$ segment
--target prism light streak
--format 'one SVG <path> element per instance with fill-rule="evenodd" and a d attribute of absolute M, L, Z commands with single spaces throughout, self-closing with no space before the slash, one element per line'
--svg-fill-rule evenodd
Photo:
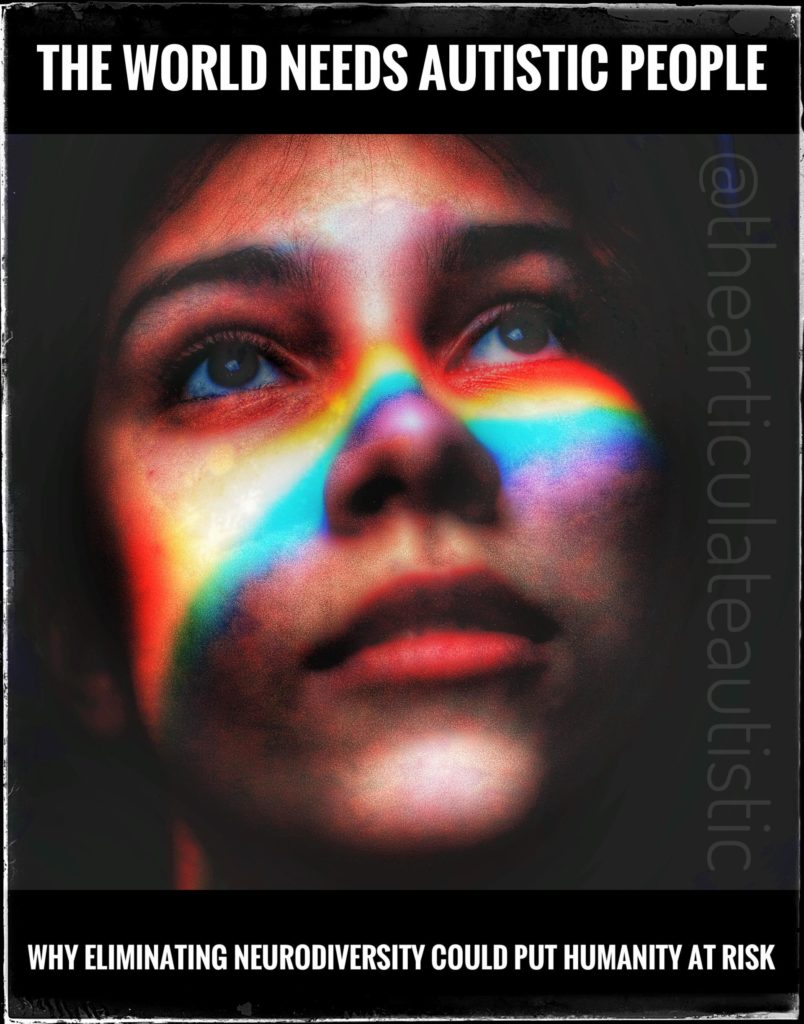
<path fill-rule="evenodd" d="M 298 453 L 297 474 L 282 493 L 275 495 L 251 528 L 216 555 L 217 563 L 206 568 L 206 577 L 193 595 L 161 672 L 174 695 L 198 674 L 193 671 L 214 636 L 224 630 L 241 591 L 250 579 L 268 574 L 277 563 L 294 558 L 306 544 L 328 531 L 324 497 L 326 482 L 339 453 L 370 432 L 372 419 L 383 406 L 407 394 L 427 394 L 460 420 L 498 462 L 502 489 L 532 479 L 572 491 L 598 483 L 601 475 L 627 473 L 660 460 L 659 447 L 629 393 L 609 377 L 577 359 L 561 358 L 500 365 L 472 378 L 471 391 L 463 393 L 441 382 L 425 388 L 413 366 L 388 346 L 377 346 L 366 354 L 350 386 L 332 400 L 326 410 L 303 425 L 265 443 L 265 458 L 269 463 L 279 449 Z M 174 552 L 187 564 L 193 561 L 192 551 Z M 185 547 L 178 535 L 175 544 Z"/>

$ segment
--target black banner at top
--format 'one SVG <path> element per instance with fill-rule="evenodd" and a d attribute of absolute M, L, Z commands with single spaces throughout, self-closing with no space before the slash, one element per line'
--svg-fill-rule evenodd
<path fill-rule="evenodd" d="M 193 5 L 81 9 L 46 4 L 7 11 L 7 129 L 12 132 L 103 131 L 118 123 L 133 131 L 308 131 L 566 131 L 693 132 L 728 130 L 784 132 L 798 130 L 797 41 L 788 11 L 704 11 L 668 22 L 659 10 L 485 8 L 473 5 L 445 9 L 333 5 L 260 8 Z"/>

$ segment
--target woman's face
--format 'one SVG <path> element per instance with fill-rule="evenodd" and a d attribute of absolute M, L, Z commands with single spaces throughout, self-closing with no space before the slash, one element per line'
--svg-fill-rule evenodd
<path fill-rule="evenodd" d="M 141 714 L 166 761 L 205 798 L 251 824 L 384 850 L 444 848 L 473 844 L 514 826 L 572 779 L 620 717 L 648 582 L 641 553 L 658 459 L 657 445 L 633 396 L 602 368 L 584 361 L 574 325 L 587 301 L 582 242 L 569 211 L 460 138 L 376 137 L 251 138 L 238 143 L 132 254 L 118 281 L 90 433 L 95 492 L 113 537 L 124 576 L 132 668 Z"/>

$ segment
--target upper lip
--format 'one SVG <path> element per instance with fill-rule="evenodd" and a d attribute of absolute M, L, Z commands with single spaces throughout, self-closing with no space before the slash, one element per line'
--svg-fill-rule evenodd
<path fill-rule="evenodd" d="M 487 570 L 453 571 L 446 573 L 426 572 L 408 575 L 390 582 L 365 600 L 344 630 L 315 646 L 306 657 L 307 668 L 314 670 L 327 670 L 337 668 L 360 650 L 400 637 L 438 629 L 472 632 L 507 633 L 523 637 L 535 644 L 542 644 L 554 638 L 559 631 L 558 623 L 540 606 L 524 598 L 506 582 Z"/>

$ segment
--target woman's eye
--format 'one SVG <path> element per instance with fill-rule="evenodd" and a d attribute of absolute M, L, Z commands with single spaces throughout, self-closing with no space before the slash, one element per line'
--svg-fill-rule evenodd
<path fill-rule="evenodd" d="M 537 359 L 552 358 L 565 352 L 562 341 L 565 332 L 561 316 L 549 307 L 533 304 L 518 304 L 501 312 L 468 349 L 466 360 L 469 365 L 486 364 L 513 363 Z"/>
<path fill-rule="evenodd" d="M 240 339 L 231 341 L 219 340 L 204 348 L 204 358 L 199 361 L 183 383 L 180 399 L 189 400 L 227 396 L 234 393 L 258 389 L 274 385 L 282 381 L 285 376 L 275 363 L 253 343 Z"/>

